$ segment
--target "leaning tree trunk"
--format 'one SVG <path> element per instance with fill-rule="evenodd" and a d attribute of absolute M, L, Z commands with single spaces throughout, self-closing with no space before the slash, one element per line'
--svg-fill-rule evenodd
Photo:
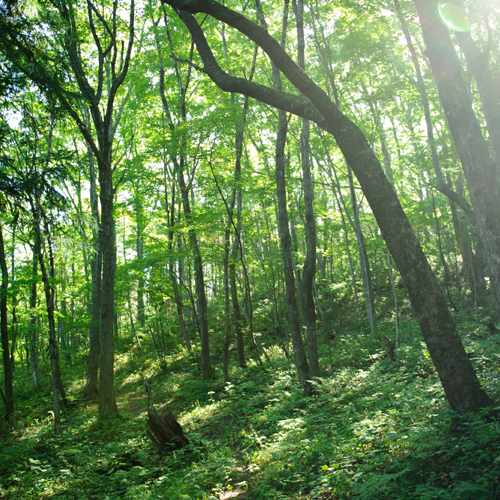
<path fill-rule="evenodd" d="M 353 260 L 351 254 L 347 226 L 345 219 L 347 216 L 351 225 L 356 232 L 354 225 L 347 209 L 347 207 L 342 194 L 340 185 L 334 165 L 330 157 L 325 144 L 325 149 L 330 167 L 328 171 L 328 174 L 331 180 L 332 191 L 337 202 L 338 209 L 341 216 L 344 238 L 350 271 L 356 307 L 362 330 L 365 331 L 365 325 L 361 309 L 357 288 L 356 276 L 354 270 Z M 360 265 L 361 263 L 361 255 L 360 257 Z M 332 172 L 332 166 L 333 168 L 333 175 Z"/>
<path fill-rule="evenodd" d="M 490 63 L 491 39 L 482 52 L 471 36 L 470 31 L 466 32 L 456 32 L 456 37 L 462 51 L 466 57 L 467 63 L 473 74 L 476 81 L 482 105 L 483 112 L 487 126 L 490 142 L 495 155 L 495 161 L 498 173 L 500 176 L 500 104 L 499 100 L 500 96 L 498 82 L 494 77 L 490 67 Z"/>
<path fill-rule="evenodd" d="M 358 245 L 360 268 L 362 278 L 364 299 L 371 331 L 372 337 L 377 331 L 375 312 L 374 298 L 369 260 L 364 237 L 359 218 L 359 213 L 352 174 L 352 169 L 347 164 L 352 211 L 352 218 L 349 219 L 354 231 Z M 339 195 L 341 195 L 339 190 Z"/>

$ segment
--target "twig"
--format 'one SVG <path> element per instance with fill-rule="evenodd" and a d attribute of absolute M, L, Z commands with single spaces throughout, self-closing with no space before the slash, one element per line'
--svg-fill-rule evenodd
<path fill-rule="evenodd" d="M 176 56 L 173 53 L 169 56 L 174 60 L 179 62 L 183 62 L 188 64 L 198 71 L 199 71 L 205 74 L 208 74 L 206 70 L 198 65 L 187 59 Z"/>

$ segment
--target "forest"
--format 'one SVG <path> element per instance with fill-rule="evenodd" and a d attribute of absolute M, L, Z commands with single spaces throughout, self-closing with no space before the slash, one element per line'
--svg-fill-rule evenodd
<path fill-rule="evenodd" d="M 0 379 L 0 499 L 334 500 L 339 499 L 500 500 L 500 241 L 500 4 L 494 0 L 159 0 L 0 0 L 0 316 L 2 361 Z"/>

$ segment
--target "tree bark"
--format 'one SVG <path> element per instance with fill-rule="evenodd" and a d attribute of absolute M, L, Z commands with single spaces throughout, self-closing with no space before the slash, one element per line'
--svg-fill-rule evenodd
<path fill-rule="evenodd" d="M 347 171 L 348 175 L 352 210 L 352 218 L 349 219 L 355 233 L 358 246 L 359 259 L 360 265 L 360 270 L 362 278 L 364 299 L 368 317 L 372 338 L 377 330 L 373 290 L 370 266 L 364 237 L 359 218 L 358 202 L 356 197 L 352 173 L 352 169 L 347 164 Z M 340 189 L 339 196 L 341 196 Z"/>
<path fill-rule="evenodd" d="M 100 354 L 100 318 L 101 296 L 101 279 L 102 255 L 99 242 L 100 224 L 96 178 L 94 159 L 91 148 L 87 145 L 87 151 L 90 169 L 89 171 L 90 187 L 90 201 L 92 217 L 94 219 L 93 236 L 94 249 L 90 264 L 92 289 L 91 302 L 91 319 L 89 329 L 89 349 L 87 365 L 87 378 L 85 390 L 85 396 L 90 398 L 98 393 L 98 377 Z"/>
<path fill-rule="evenodd" d="M 188 229 L 188 235 L 194 260 L 196 298 L 196 311 L 200 337 L 201 351 L 201 370 L 203 380 L 212 377 L 212 368 L 210 359 L 207 303 L 202 258 L 197 236 L 193 226 L 191 207 L 189 197 L 190 187 L 185 183 L 184 170 L 186 166 L 186 158 L 182 155 L 177 156 L 171 152 L 170 158 L 174 166 L 174 172 L 180 191 L 182 206 Z M 173 133 L 176 129 L 165 90 L 165 72 L 159 39 L 156 39 L 157 49 L 160 66 L 159 71 L 160 75 L 160 96 L 169 127 Z M 176 75 L 180 97 L 181 119 L 183 125 L 187 121 L 186 100 L 186 94 L 190 81 L 190 71 L 184 83 L 176 63 L 174 62 Z M 167 34 L 170 42 L 170 34 L 167 26 Z M 165 24 L 168 25 L 165 17 Z"/>
<path fill-rule="evenodd" d="M 473 74 L 477 84 L 482 106 L 484 116 L 489 134 L 489 139 L 495 155 L 495 161 L 498 174 L 500 175 L 500 94 L 498 81 L 494 79 L 489 63 L 489 59 L 492 41 L 492 35 L 491 28 L 487 25 L 489 39 L 483 52 L 474 41 L 469 31 L 463 32 L 456 32 L 456 37 L 462 51 L 466 57 L 467 63 Z"/>
<path fill-rule="evenodd" d="M 290 330 L 297 372 L 300 384 L 305 384 L 309 377 L 309 368 L 301 332 L 301 328 L 296 294 L 297 294 L 291 248 L 291 237 L 289 227 L 286 190 L 285 163 L 286 165 L 285 150 L 288 123 L 285 111 L 279 109 L 278 118 L 278 125 L 275 150 L 275 166 L 276 188 L 278 203 L 278 221 L 286 294 L 286 300 L 288 309 Z M 281 91 L 281 78 L 277 67 L 272 63 L 273 86 L 276 90 Z M 267 26 L 263 14 L 260 0 L 256 0 L 259 17 L 263 28 L 267 32 Z M 283 24 L 281 46 L 285 43 L 287 20 L 287 9 L 283 16 Z M 285 10 L 289 5 L 285 3 Z"/>
<path fill-rule="evenodd" d="M 100 252 L 102 256 L 102 271 L 100 315 L 100 328 L 101 338 L 99 388 L 99 414 L 106 415 L 116 413 L 117 409 L 114 391 L 114 289 L 116 269 L 116 252 L 115 229 L 113 211 L 114 200 L 113 177 L 111 164 L 98 162 L 100 191 L 101 217 Z"/>
<path fill-rule="evenodd" d="M 317 319 L 314 296 L 314 281 L 316 270 L 316 224 L 314 212 L 314 188 L 310 162 L 310 149 L 309 145 L 310 133 L 310 121 L 302 118 L 302 127 L 300 141 L 300 152 L 303 180 L 305 214 L 306 252 L 306 258 L 304 263 L 299 297 L 301 302 L 301 315 L 306 326 L 307 338 L 307 347 L 310 379 L 320 376 L 320 370 L 317 346 L 316 323 Z M 304 21 L 303 17 L 304 5 L 303 0 L 293 0 L 297 28 L 298 66 L 305 71 L 305 52 Z"/>
<path fill-rule="evenodd" d="M 179 16 L 189 29 L 204 63 L 204 70 L 222 90 L 239 92 L 250 96 L 284 111 L 288 111 L 312 120 L 334 136 L 338 145 L 357 178 L 380 228 L 384 238 L 404 281 L 423 335 L 452 409 L 459 412 L 475 411 L 482 407 L 491 406 L 493 402 L 482 388 L 459 337 L 436 278 L 431 269 L 391 184 L 387 179 L 379 162 L 362 132 L 295 63 L 266 31 L 240 14 L 231 10 L 212 0 L 169 0 L 165 2 L 176 7 Z M 193 16 L 194 12 L 204 12 L 230 25 L 260 45 L 294 86 L 305 94 L 305 98 L 285 93 L 239 78 L 232 77 L 223 72 L 217 63 L 208 45 L 203 32 Z"/>
<path fill-rule="evenodd" d="M 500 316 L 500 182 L 495 163 L 490 156 L 488 148 L 477 120 L 462 76 L 460 63 L 447 29 L 437 16 L 437 0 L 414 0 L 420 20 L 423 36 L 427 47 L 426 54 L 429 60 L 449 127 L 464 171 L 480 237 L 482 242 L 497 315 Z"/>
<path fill-rule="evenodd" d="M 14 411 L 13 384 L 13 375 L 11 359 L 9 347 L 8 322 L 7 300 L 8 282 L 8 269 L 6 260 L 3 236 L 3 230 L 0 222 L 0 264 L 2 279 L 0 289 L 0 324 L 2 351 L 3 358 L 4 376 L 6 415 L 7 421 L 12 418 Z"/>
<path fill-rule="evenodd" d="M 35 239 L 32 258 L 32 283 L 30 287 L 29 306 L 30 310 L 29 333 L 29 353 L 31 373 L 35 388 L 38 389 L 40 384 L 38 369 L 38 348 L 37 319 L 36 309 L 37 303 L 37 288 L 38 266 L 38 257 L 37 240 Z"/>

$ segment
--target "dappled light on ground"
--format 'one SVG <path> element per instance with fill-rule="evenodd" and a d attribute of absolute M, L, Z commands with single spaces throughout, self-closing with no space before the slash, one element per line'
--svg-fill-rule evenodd
<path fill-rule="evenodd" d="M 48 397 L 44 405 L 26 408 L 26 418 L 3 447 L 0 464 L 3 494 L 12 499 L 59 498 L 85 498 L 238 500 L 263 499 L 342 499 L 353 495 L 366 500 L 377 498 L 399 498 L 403 491 L 408 498 L 460 498 L 461 492 L 474 495 L 466 498 L 494 498 L 499 485 L 500 467 L 498 461 L 500 434 L 498 424 L 479 416 L 461 421 L 447 409 L 442 389 L 425 347 L 418 339 L 405 338 L 393 364 L 385 358 L 383 341 L 364 340 L 355 333 L 336 339 L 332 368 L 314 383 L 313 395 L 305 398 L 294 371 L 290 372 L 279 349 L 268 348 L 272 364 L 263 369 L 254 364 L 245 370 L 231 369 L 231 382 L 202 381 L 176 353 L 164 374 L 152 363 L 147 370 L 157 408 L 169 404 L 191 443 L 185 448 L 158 457 L 145 433 L 146 397 L 140 369 L 142 359 L 117 361 L 117 398 L 120 414 L 117 418 L 99 419 L 95 401 L 79 401 L 63 415 L 63 434 L 59 440 L 53 439 Z M 483 340 L 481 335 L 464 336 L 467 347 L 490 390 L 498 387 L 500 334 Z M 35 394 L 26 393 L 27 402 L 34 401 Z"/>

